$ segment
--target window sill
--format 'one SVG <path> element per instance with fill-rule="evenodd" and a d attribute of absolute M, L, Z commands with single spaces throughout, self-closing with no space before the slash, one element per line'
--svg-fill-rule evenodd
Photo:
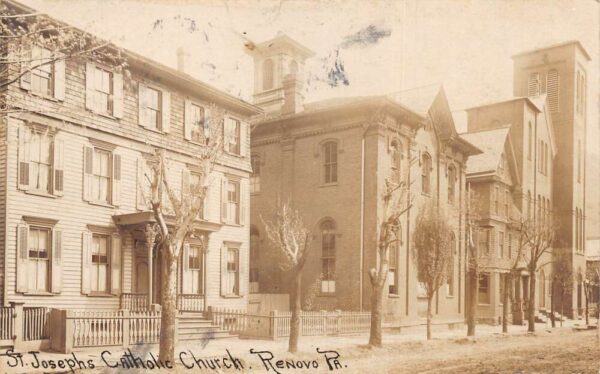
<path fill-rule="evenodd" d="M 91 292 L 86 296 L 91 297 L 108 298 L 114 297 L 118 297 L 119 296 L 115 295 L 109 293 L 97 292 L 99 293 L 93 292 Z"/>
<path fill-rule="evenodd" d="M 30 190 L 25 190 L 24 192 L 27 194 L 32 195 L 49 198 L 53 198 L 54 199 L 58 197 L 58 196 L 50 194 L 50 193 L 44 191 Z"/>
<path fill-rule="evenodd" d="M 224 222 L 221 223 L 224 225 L 234 227 L 243 227 L 243 225 L 238 223 Z"/>
<path fill-rule="evenodd" d="M 89 109 L 88 109 L 91 113 L 107 118 L 114 120 L 118 120 L 119 119 L 112 114 L 107 112 L 99 112 Z"/>
<path fill-rule="evenodd" d="M 476 305 L 480 306 L 484 306 L 488 307 L 492 304 L 488 303 L 479 303 Z"/>
<path fill-rule="evenodd" d="M 221 295 L 222 298 L 231 299 L 239 299 L 243 297 L 244 296 L 238 295 Z"/>
<path fill-rule="evenodd" d="M 38 92 L 32 91 L 34 90 L 29 90 L 30 94 L 37 97 L 47 100 L 55 102 L 59 102 L 60 101 L 53 96 L 46 94 Z"/>
<path fill-rule="evenodd" d="M 108 208 L 114 208 L 117 206 L 111 205 L 112 204 L 96 201 L 89 201 L 87 202 L 91 205 L 100 206 Z"/>
<path fill-rule="evenodd" d="M 398 294 L 388 294 L 388 298 L 399 299 L 401 296 Z"/>
<path fill-rule="evenodd" d="M 29 292 L 24 292 L 23 295 L 28 296 L 54 296 L 58 294 L 59 293 L 55 293 L 44 291 L 27 291 Z"/>
<path fill-rule="evenodd" d="M 453 295 L 446 295 L 446 299 L 453 299 L 456 297 Z"/>
<path fill-rule="evenodd" d="M 331 183 L 323 183 L 319 185 L 320 188 L 329 187 L 334 187 L 338 185 L 338 182 L 335 182 Z"/>
<path fill-rule="evenodd" d="M 162 135 L 167 134 L 163 131 L 158 129 L 146 127 L 147 126 L 139 125 L 143 128 L 149 131 Z"/>
<path fill-rule="evenodd" d="M 245 156 L 241 154 L 238 154 L 227 151 L 224 152 L 227 154 L 227 155 L 239 158 L 245 158 Z"/>

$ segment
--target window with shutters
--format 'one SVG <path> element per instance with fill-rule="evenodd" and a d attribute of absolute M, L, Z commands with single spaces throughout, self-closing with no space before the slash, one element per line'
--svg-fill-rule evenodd
<path fill-rule="evenodd" d="M 188 266 L 190 273 L 190 283 L 189 287 L 190 293 L 195 294 L 203 294 L 204 290 L 203 280 L 204 261 L 204 257 L 202 247 L 198 245 L 190 245 L 189 249 L 188 258 Z"/>
<path fill-rule="evenodd" d="M 429 195 L 431 191 L 431 176 L 432 164 L 431 157 L 425 152 L 422 156 L 421 175 L 422 193 Z"/>
<path fill-rule="evenodd" d="M 551 69 L 547 74 L 547 80 L 546 84 L 547 88 L 547 100 L 549 108 L 551 112 L 555 112 L 559 110 L 559 86 L 560 84 L 558 71 L 555 69 Z"/>
<path fill-rule="evenodd" d="M 51 137 L 44 133 L 34 132 L 31 133 L 29 148 L 30 157 L 29 168 L 29 186 L 32 190 L 49 193 L 51 192 L 51 176 L 52 168 L 51 147 L 52 141 Z"/>
<path fill-rule="evenodd" d="M 260 156 L 256 155 L 251 156 L 252 173 L 250 176 L 250 193 L 260 193 L 260 171 L 261 161 Z"/>
<path fill-rule="evenodd" d="M 456 176 L 456 168 L 452 165 L 450 165 L 448 169 L 448 203 L 453 204 L 454 204 L 455 198 Z"/>
<path fill-rule="evenodd" d="M 530 74 L 528 82 L 528 96 L 539 96 L 540 92 L 540 77 L 539 73 L 535 72 Z"/>
<path fill-rule="evenodd" d="M 335 293 L 335 280 L 336 258 L 336 241 L 335 226 L 333 222 L 328 220 L 321 224 L 320 228 L 321 232 L 321 254 L 322 270 L 321 293 Z"/>
<path fill-rule="evenodd" d="M 227 248 L 227 265 L 225 278 L 226 286 L 226 295 L 235 295 L 239 294 L 239 248 Z"/>
<path fill-rule="evenodd" d="M 255 226 L 251 226 L 250 233 L 250 256 L 249 283 L 249 291 L 252 293 L 259 293 L 259 277 L 260 243 L 260 235 Z"/>
<path fill-rule="evenodd" d="M 227 198 L 226 205 L 227 212 L 226 215 L 228 223 L 239 224 L 240 222 L 239 217 L 240 219 L 240 182 L 232 180 L 228 180 L 226 186 L 227 186 L 226 197 Z"/>
<path fill-rule="evenodd" d="M 146 124 L 148 128 L 158 130 L 162 130 L 161 121 L 162 123 L 162 92 L 150 87 L 146 87 L 145 92 L 146 97 L 145 104 L 145 108 L 141 109 L 145 111 Z"/>
<path fill-rule="evenodd" d="M 263 90 L 268 90 L 273 88 L 274 82 L 274 65 L 272 60 L 271 59 L 267 59 L 263 62 L 262 77 L 262 86 Z"/>
<path fill-rule="evenodd" d="M 104 205 L 119 205 L 120 186 L 121 176 L 121 155 L 115 153 L 110 145 L 103 144 L 99 147 L 89 147 L 87 145 L 84 149 L 84 200 L 94 203 Z"/>
<path fill-rule="evenodd" d="M 338 146 L 337 142 L 333 141 L 329 141 L 323 144 L 323 171 L 324 169 L 323 180 L 324 184 L 333 184 L 337 183 L 338 179 Z"/>
<path fill-rule="evenodd" d="M 52 63 L 52 52 L 44 48 L 38 46 L 34 46 L 31 53 L 31 62 L 32 66 L 31 73 L 31 91 L 44 96 L 54 96 L 54 63 Z"/>
<path fill-rule="evenodd" d="M 191 106 L 190 110 L 191 120 L 191 127 L 192 125 L 191 134 L 191 140 L 196 142 L 203 143 L 205 142 L 206 136 L 205 132 L 208 130 L 204 127 L 208 125 L 205 118 L 205 111 L 203 107 L 199 105 L 195 104 L 190 104 Z"/>
<path fill-rule="evenodd" d="M 28 290 L 31 292 L 49 292 L 50 277 L 51 237 L 51 229 L 46 227 L 30 226 L 28 240 L 28 268 L 27 272 L 28 276 Z"/>
<path fill-rule="evenodd" d="M 481 304 L 490 304 L 489 276 L 490 278 L 489 273 L 482 273 L 479 275 L 478 288 L 478 303 Z"/>
<path fill-rule="evenodd" d="M 225 136 L 225 148 L 228 153 L 236 155 L 240 155 L 241 151 L 241 132 L 241 125 L 239 120 L 231 118 L 227 118 L 224 122 L 225 130 L 224 128 Z"/>
<path fill-rule="evenodd" d="M 401 146 L 399 140 L 393 140 L 391 144 L 390 150 L 391 154 L 391 179 L 394 184 L 399 184 L 401 180 Z"/>
<path fill-rule="evenodd" d="M 91 259 L 91 275 L 90 273 L 91 284 L 90 291 L 98 293 L 108 293 L 110 290 L 110 272 L 109 274 L 110 266 L 110 237 L 107 235 L 93 234 L 92 238 Z"/>
<path fill-rule="evenodd" d="M 91 101 L 94 109 L 99 113 L 112 114 L 113 110 L 112 100 L 113 90 L 112 73 L 99 67 L 95 67 L 93 73 L 93 78 L 90 88 L 92 95 Z"/>

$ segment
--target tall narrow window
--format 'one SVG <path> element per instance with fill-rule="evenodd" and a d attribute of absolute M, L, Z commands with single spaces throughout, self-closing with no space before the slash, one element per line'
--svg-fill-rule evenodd
<path fill-rule="evenodd" d="M 256 193 L 260 192 L 260 162 L 261 164 L 260 156 L 256 155 L 252 155 L 251 157 L 251 161 L 252 171 L 250 178 L 250 193 Z"/>
<path fill-rule="evenodd" d="M 532 198 L 531 193 L 532 192 L 528 191 L 527 196 L 527 219 L 531 220 L 532 208 Z"/>
<path fill-rule="evenodd" d="M 539 73 L 535 72 L 530 74 L 528 84 L 528 96 L 539 96 L 540 92 L 540 78 Z"/>
<path fill-rule="evenodd" d="M 504 232 L 498 232 L 498 240 L 499 254 L 499 258 L 504 258 L 505 255 L 504 251 L 505 247 L 504 238 Z"/>
<path fill-rule="evenodd" d="M 512 257 L 512 235 L 510 232 L 508 235 L 508 258 L 511 259 Z"/>
<path fill-rule="evenodd" d="M 195 245 L 191 245 L 189 249 L 189 254 L 188 261 L 191 279 L 190 280 L 191 284 L 189 289 L 192 294 L 203 294 L 204 290 L 203 279 L 203 260 L 204 262 L 203 252 L 201 246 Z"/>
<path fill-rule="evenodd" d="M 31 70 L 31 91 L 48 96 L 53 96 L 54 79 L 52 57 L 52 51 L 34 45 L 31 54 L 32 65 L 36 67 Z"/>
<path fill-rule="evenodd" d="M 430 194 L 431 184 L 431 167 L 432 169 L 431 157 L 426 153 L 425 152 L 422 156 L 422 192 L 426 194 Z"/>
<path fill-rule="evenodd" d="M 249 289 L 251 293 L 259 293 L 259 262 L 260 238 L 258 230 L 253 226 L 251 226 L 250 231 L 250 242 L 249 281 Z"/>
<path fill-rule="evenodd" d="M 233 295 L 239 294 L 239 250 L 236 248 L 227 248 L 227 270 L 226 279 L 227 285 L 226 294 Z"/>
<path fill-rule="evenodd" d="M 331 293 L 335 292 L 335 280 L 336 258 L 336 246 L 335 227 L 332 221 L 326 221 L 321 224 L 321 242 L 322 252 L 321 256 L 322 266 L 322 271 L 321 292 L 326 293 Z"/>
<path fill-rule="evenodd" d="M 30 145 L 29 150 L 30 154 L 29 167 L 30 188 L 43 192 L 50 192 L 50 186 L 52 165 L 51 156 L 51 140 L 49 136 L 42 133 L 32 132 L 30 139 Z"/>
<path fill-rule="evenodd" d="M 147 124 L 149 128 L 159 130 L 161 129 L 162 111 L 162 93 L 154 88 L 147 87 L 145 91 L 146 99 L 146 107 L 142 109 L 146 111 L 145 116 L 147 120 Z"/>
<path fill-rule="evenodd" d="M 558 70 L 552 68 L 547 74 L 547 83 L 546 81 L 547 89 L 547 100 L 550 111 L 554 112 L 558 111 L 559 107 L 559 84 L 560 86 Z"/>
<path fill-rule="evenodd" d="M 394 140 L 391 144 L 391 174 L 392 182 L 399 184 L 401 179 L 401 147 L 398 140 Z"/>
<path fill-rule="evenodd" d="M 398 285 L 398 256 L 401 245 L 400 246 L 400 241 L 398 241 L 389 246 L 389 255 L 388 268 L 389 266 L 388 275 L 388 293 L 393 295 L 397 295 L 399 290 Z"/>
<path fill-rule="evenodd" d="M 338 148 L 336 142 L 331 141 L 323 144 L 324 157 L 323 161 L 324 171 L 324 183 L 326 184 L 337 183 L 338 179 Z"/>
<path fill-rule="evenodd" d="M 235 181 L 229 180 L 227 184 L 227 214 L 228 222 L 233 223 L 239 223 L 239 213 L 240 193 L 239 182 Z"/>
<path fill-rule="evenodd" d="M 456 246 L 456 238 L 453 232 L 450 239 L 450 248 L 452 256 L 451 256 L 448 268 L 447 285 L 447 296 L 454 296 L 456 287 L 455 282 L 455 268 Z"/>
<path fill-rule="evenodd" d="M 500 193 L 499 186 L 495 186 L 494 189 L 493 198 L 494 214 L 497 215 L 499 214 L 499 205 L 500 205 L 499 201 L 501 197 Z"/>
<path fill-rule="evenodd" d="M 456 170 L 455 168 L 452 164 L 448 169 L 448 203 L 453 204 L 455 199 L 455 195 L 456 175 Z"/>
<path fill-rule="evenodd" d="M 28 268 L 27 272 L 28 276 L 28 289 L 32 291 L 38 291 L 45 292 L 49 291 L 49 278 L 50 274 L 49 263 L 49 256 L 51 245 L 51 237 L 49 228 L 37 227 L 33 226 L 29 228 L 28 249 Z"/>
<path fill-rule="evenodd" d="M 96 67 L 94 71 L 92 86 L 93 98 L 93 104 L 96 111 L 103 113 L 112 113 L 112 100 L 111 100 L 113 92 L 112 81 L 112 73 Z"/>
<path fill-rule="evenodd" d="M 93 234 L 92 253 L 91 291 L 94 292 L 105 293 L 109 291 L 109 282 L 110 278 L 109 271 L 109 237 L 106 235 Z"/>
<path fill-rule="evenodd" d="M 504 214 L 507 219 L 511 218 L 510 217 L 510 205 L 511 199 L 509 190 L 505 190 L 504 205 Z"/>
<path fill-rule="evenodd" d="M 489 273 L 481 273 L 479 276 L 478 299 L 478 303 L 481 304 L 489 304 L 490 302 L 489 283 Z"/>
<path fill-rule="evenodd" d="M 274 82 L 274 65 L 272 59 L 268 59 L 263 62 L 262 76 L 263 80 L 262 82 L 263 90 L 268 90 L 273 88 Z"/>
<path fill-rule="evenodd" d="M 528 160 L 532 160 L 533 144 L 533 129 L 531 121 L 529 121 L 528 124 Z"/>
<path fill-rule="evenodd" d="M 95 201 L 106 203 L 110 203 L 110 183 L 111 179 L 110 170 L 111 172 L 110 164 L 111 156 L 110 152 L 96 148 L 94 149 L 93 164 L 93 175 L 92 196 Z"/>
<path fill-rule="evenodd" d="M 479 242 L 478 246 L 481 254 L 485 254 L 489 255 L 490 249 L 490 230 L 488 229 L 481 229 L 478 236 L 479 240 Z"/>
<path fill-rule="evenodd" d="M 191 104 L 191 122 L 192 126 L 191 133 L 191 140 L 198 142 L 203 143 L 207 134 L 207 129 L 204 127 L 208 125 L 207 124 L 205 118 L 205 112 L 204 108 L 200 106 L 195 104 Z"/>
<path fill-rule="evenodd" d="M 240 145 L 240 134 L 241 128 L 239 120 L 231 118 L 227 118 L 224 123 L 225 129 L 225 143 L 227 152 L 232 154 L 239 155 L 241 150 Z"/>
<path fill-rule="evenodd" d="M 577 145 L 577 182 L 580 183 L 581 181 L 582 162 L 581 151 L 581 140 L 578 140 Z"/>

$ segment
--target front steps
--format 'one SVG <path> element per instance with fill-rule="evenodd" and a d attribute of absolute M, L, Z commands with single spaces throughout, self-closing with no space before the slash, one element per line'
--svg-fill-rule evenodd
<path fill-rule="evenodd" d="M 237 337 L 220 328 L 222 327 L 213 324 L 210 320 L 205 318 L 202 313 L 184 312 L 178 314 L 177 336 L 179 341 L 205 341 L 215 339 L 219 339 L 232 338 Z"/>

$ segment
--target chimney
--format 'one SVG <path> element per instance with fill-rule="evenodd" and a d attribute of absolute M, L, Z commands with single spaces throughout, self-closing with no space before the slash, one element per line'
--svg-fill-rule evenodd
<path fill-rule="evenodd" d="M 184 49 L 183 47 L 178 47 L 176 52 L 177 56 L 177 69 L 179 72 L 184 73 L 185 54 Z"/>
<path fill-rule="evenodd" d="M 292 73 L 285 76 L 283 80 L 284 102 L 280 113 L 284 115 L 297 113 L 303 111 L 303 101 L 302 88 L 303 84 L 297 77 L 295 73 Z"/>

